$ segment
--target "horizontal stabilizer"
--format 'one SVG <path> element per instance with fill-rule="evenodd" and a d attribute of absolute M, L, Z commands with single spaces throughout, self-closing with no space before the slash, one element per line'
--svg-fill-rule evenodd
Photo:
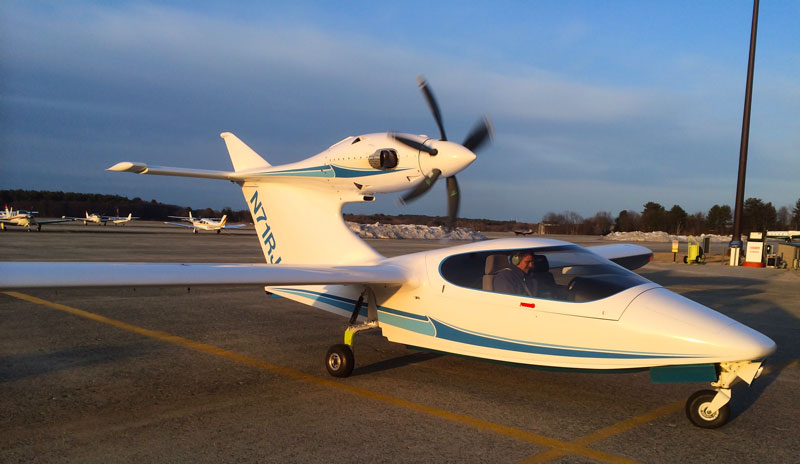
<path fill-rule="evenodd" d="M 120 172 L 128 172 L 142 174 L 203 178 L 230 180 L 241 180 L 244 178 L 232 171 L 218 171 L 171 167 L 155 166 L 148 166 L 147 164 L 138 162 L 120 162 L 106 170 Z"/>
<path fill-rule="evenodd" d="M 405 271 L 397 266 L 381 264 L 370 266 L 297 266 L 254 264 L 192 263 L 161 263 L 55 262 L 0 262 L 0 288 L 8 289 L 60 287 L 158 286 L 241 285 L 259 285 L 354 284 L 401 284 L 408 281 Z"/>

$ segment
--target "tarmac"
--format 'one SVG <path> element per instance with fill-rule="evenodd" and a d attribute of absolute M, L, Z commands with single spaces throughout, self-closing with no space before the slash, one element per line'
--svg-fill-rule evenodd
<path fill-rule="evenodd" d="M 356 369 L 351 377 L 337 380 L 327 375 L 323 362 L 328 347 L 341 342 L 346 319 L 280 298 L 268 298 L 260 287 L 59 289 L 0 293 L 0 462 L 216 462 L 490 462 L 494 463 L 577 462 L 798 462 L 800 450 L 800 271 L 731 267 L 713 261 L 701 266 L 677 263 L 661 258 L 638 270 L 643 276 L 750 326 L 775 340 L 779 348 L 752 386 L 738 384 L 733 390 L 731 422 L 717 430 L 695 428 L 684 415 L 684 404 L 689 395 L 710 385 L 697 383 L 651 384 L 648 372 L 608 374 L 540 370 L 412 350 L 386 341 L 378 331 L 358 334 L 354 342 Z M 197 234 L 156 223 L 135 222 L 125 226 L 69 224 L 46 226 L 38 233 L 15 228 L 0 233 L 0 260 L 75 261 L 265 262 L 252 229 Z M 386 256 L 448 246 L 446 242 L 417 240 L 368 240 L 371 245 Z M 608 244 L 597 237 L 559 237 L 585 245 Z M 664 244 L 638 243 L 664 253 Z"/>

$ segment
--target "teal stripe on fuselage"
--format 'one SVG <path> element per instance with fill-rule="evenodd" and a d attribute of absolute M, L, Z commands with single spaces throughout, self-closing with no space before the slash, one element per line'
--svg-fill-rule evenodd
<path fill-rule="evenodd" d="M 380 323 L 389 325 L 440 339 L 477 346 L 515 352 L 575 358 L 606 359 L 680 359 L 705 357 L 705 355 L 684 355 L 668 353 L 658 353 L 619 351 L 599 351 L 589 348 L 557 345 L 539 344 L 495 337 L 467 331 L 428 317 L 382 306 L 378 306 L 378 319 Z M 353 311 L 357 300 L 330 294 L 295 288 L 279 288 L 274 291 L 281 291 L 303 297 L 347 311 Z M 364 304 L 359 312 L 361 316 L 368 316 L 367 304 Z"/>
<path fill-rule="evenodd" d="M 258 175 L 265 177 L 285 176 L 290 177 L 314 177 L 327 178 L 334 177 L 335 173 L 331 166 L 325 165 L 311 167 L 298 169 L 290 169 L 288 170 L 265 172 Z"/>
<path fill-rule="evenodd" d="M 262 177 L 306 177 L 329 178 L 333 177 L 342 178 L 354 178 L 378 175 L 404 171 L 409 169 L 379 170 L 370 168 L 366 169 L 351 168 L 334 165 L 322 165 L 305 168 L 265 172 L 258 174 Z"/>
<path fill-rule="evenodd" d="M 431 336 L 436 336 L 436 331 L 434 326 L 426 316 L 425 321 L 415 318 L 411 318 L 400 316 L 393 311 L 391 312 L 385 310 L 386 308 L 380 307 L 378 313 L 378 319 L 381 324 L 386 324 L 390 325 L 424 335 Z"/>
<path fill-rule="evenodd" d="M 470 345 L 516 352 L 544 355 L 578 358 L 627 359 L 634 359 L 693 358 L 693 355 L 679 355 L 652 353 L 616 352 L 595 351 L 587 348 L 546 346 L 516 342 L 508 340 L 493 338 L 465 331 L 441 322 L 435 319 L 431 319 L 436 331 L 436 337 L 447 340 Z"/>
<path fill-rule="evenodd" d="M 407 170 L 407 168 L 389 170 L 365 169 L 351 168 L 334 165 L 332 165 L 333 170 L 335 173 L 335 177 L 340 178 L 351 178 L 362 177 L 400 172 Z"/>

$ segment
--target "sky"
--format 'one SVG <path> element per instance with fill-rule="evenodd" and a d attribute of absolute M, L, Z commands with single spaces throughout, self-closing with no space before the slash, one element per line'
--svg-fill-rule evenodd
<path fill-rule="evenodd" d="M 587 218 L 601 211 L 640 210 L 651 200 L 670 208 L 676 203 L 691 214 L 718 204 L 734 205 L 752 12 L 752 1 L 598 1 L 282 2 L 48 2 L 8 0 L 0 3 L 0 189 L 32 189 L 114 194 L 193 207 L 246 209 L 239 187 L 228 182 L 112 173 L 104 169 L 120 161 L 140 161 L 154 165 L 226 170 L 232 169 L 220 132 L 231 131 L 273 165 L 300 161 L 351 135 L 390 131 L 438 135 L 438 130 L 415 80 L 421 74 L 427 78 L 440 106 L 449 139 L 461 142 L 484 113 L 492 118 L 496 137 L 459 176 L 462 217 L 537 222 L 548 212 L 574 211 Z M 745 196 L 792 208 L 800 194 L 800 2 L 762 1 L 760 8 Z M 379 196 L 375 203 L 345 206 L 346 213 L 446 215 L 444 181 L 411 205 L 398 206 L 399 194 Z"/>

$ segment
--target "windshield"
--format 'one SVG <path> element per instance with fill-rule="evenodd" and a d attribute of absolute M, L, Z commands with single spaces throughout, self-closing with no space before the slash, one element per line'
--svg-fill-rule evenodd
<path fill-rule="evenodd" d="M 440 272 L 445 280 L 459 286 L 501 293 L 577 302 L 593 301 L 604 298 L 641 284 L 648 283 L 646 279 L 574 244 L 561 246 L 529 249 L 485 251 L 450 256 L 441 263 Z"/>

